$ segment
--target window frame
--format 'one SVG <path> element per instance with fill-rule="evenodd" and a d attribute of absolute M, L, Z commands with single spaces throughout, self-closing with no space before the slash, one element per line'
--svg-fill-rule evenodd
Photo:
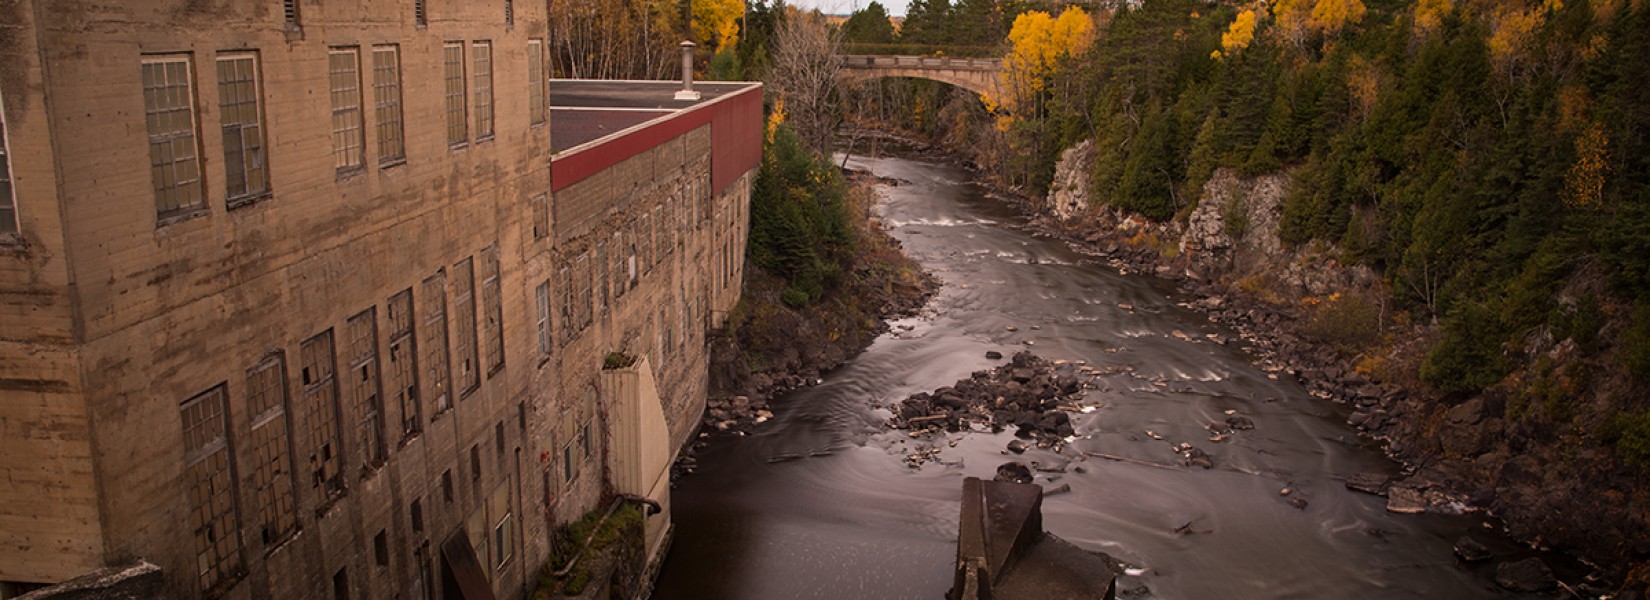
<path fill-rule="evenodd" d="M 406 163 L 405 118 L 401 60 L 399 44 L 391 43 L 372 45 L 373 67 L 373 85 L 375 105 L 375 139 L 378 150 L 378 163 L 381 168 L 392 167 Z M 388 66 L 378 64 L 381 54 L 389 54 Z"/>
<path fill-rule="evenodd" d="M 249 429 L 254 461 L 253 488 L 258 519 L 257 527 L 263 538 L 266 554 L 271 553 L 295 537 L 302 526 L 297 504 L 295 476 L 296 468 L 293 452 L 291 407 L 283 352 L 275 351 L 246 370 L 247 399 L 246 406 L 249 413 Z M 277 447 L 266 455 L 259 433 L 276 422 L 280 424 L 279 431 L 263 438 Z M 260 481 L 265 465 L 272 468 L 268 482 Z M 287 509 L 269 508 L 280 503 L 282 494 L 283 488 Z M 258 386 L 261 376 L 269 377 L 273 386 Z M 284 526 L 276 511 L 284 512 L 291 521 Z M 262 393 L 271 393 L 275 397 L 259 402 Z"/>
<path fill-rule="evenodd" d="M 530 126 L 537 126 L 544 125 L 548 120 L 548 91 L 544 42 L 543 38 L 530 38 L 527 43 L 528 60 L 527 64 L 528 74 L 529 122 Z"/>
<path fill-rule="evenodd" d="M 327 51 L 332 143 L 335 170 L 339 177 L 347 177 L 365 169 L 365 128 L 360 46 L 330 46 Z M 334 57 L 349 56 L 348 82 L 353 87 L 340 87 L 340 77 L 346 73 L 335 64 Z M 341 125 L 340 118 L 345 120 Z M 353 141 L 350 134 L 353 130 Z"/>
<path fill-rule="evenodd" d="M 15 179 L 12 173 L 11 158 L 13 154 L 10 149 L 5 120 L 5 109 L 4 94 L 0 91 L 0 193 L 0 220 L 0 243 L 21 241 L 21 217 L 17 201 Z"/>
<path fill-rule="evenodd" d="M 220 383 L 179 403 L 180 429 L 184 460 L 183 479 L 190 492 L 186 493 L 195 544 L 195 576 L 204 596 L 213 597 L 232 586 L 246 575 L 245 543 L 242 538 L 239 493 L 231 438 L 231 417 L 226 383 Z M 191 441 L 193 431 L 198 427 L 212 426 L 208 421 L 191 422 L 193 410 L 209 401 L 213 402 L 218 412 L 206 418 L 216 420 L 216 436 L 198 444 Z M 210 569 L 200 568 L 207 552 L 214 553 Z M 207 489 L 202 497 L 196 488 L 204 484 Z M 223 540 L 233 545 L 227 550 L 221 546 Z M 217 500 L 223 500 L 228 506 L 215 506 Z M 215 484 L 224 483 L 227 489 L 217 489 Z M 197 468 L 206 469 L 204 480 Z M 214 532 L 221 525 L 228 531 Z M 197 523 L 204 516 L 205 522 Z"/>
<path fill-rule="evenodd" d="M 469 120 L 468 103 L 469 85 L 464 41 L 445 41 L 443 45 L 443 88 L 444 110 L 449 148 L 456 149 L 466 147 L 469 143 Z"/>
<path fill-rule="evenodd" d="M 272 184 L 270 178 L 266 116 L 263 104 L 263 79 L 261 75 L 261 58 L 258 50 L 221 51 L 215 58 L 218 76 L 218 107 L 224 158 L 225 180 L 224 184 L 226 209 L 234 209 L 249 205 L 272 196 Z M 250 60 L 251 105 L 256 121 L 251 124 L 255 130 L 253 151 L 249 152 L 245 133 L 248 128 L 246 121 L 230 124 L 223 69 L 226 62 Z M 231 127 L 234 127 L 234 135 L 239 141 L 241 190 L 238 194 L 230 188 L 232 178 L 230 173 L 236 162 L 230 159 Z M 254 189 L 250 182 L 253 170 L 261 172 L 262 189 Z M 231 85 L 244 82 L 236 80 L 227 83 Z M 246 104 L 242 98 L 237 104 Z M 246 158 L 250 153 L 254 158 Z"/>
<path fill-rule="evenodd" d="M 206 181 L 201 159 L 202 153 L 196 79 L 193 67 L 193 53 L 146 54 L 140 60 L 140 83 L 143 93 L 151 175 L 151 195 L 156 202 L 157 227 L 191 219 L 209 213 L 205 191 Z M 148 69 L 156 65 L 167 65 L 177 63 L 182 65 L 183 109 L 187 110 L 188 131 L 176 130 L 156 132 L 154 126 L 158 115 L 179 110 L 177 106 L 156 107 L 150 104 L 151 93 L 174 88 L 169 77 L 159 86 L 154 86 L 149 82 Z M 168 188 L 180 195 L 189 185 L 194 188 L 196 202 L 185 205 L 180 198 L 175 206 L 167 207 L 161 206 L 161 193 Z M 192 153 L 188 158 L 180 159 L 175 156 L 167 163 L 157 163 L 156 144 L 167 144 L 173 152 L 180 147 L 187 148 Z M 163 165 L 173 171 L 175 185 L 167 188 L 154 178 Z M 176 171 L 181 165 L 193 166 L 194 178 L 185 184 L 177 179 Z M 176 142 L 182 141 L 186 132 L 189 141 L 181 146 Z"/>
<path fill-rule="evenodd" d="M 471 42 L 470 49 L 472 71 L 471 72 L 475 122 L 475 141 L 479 142 L 488 141 L 494 138 L 495 130 L 494 98 L 493 85 L 494 75 L 491 40 L 476 40 Z"/>

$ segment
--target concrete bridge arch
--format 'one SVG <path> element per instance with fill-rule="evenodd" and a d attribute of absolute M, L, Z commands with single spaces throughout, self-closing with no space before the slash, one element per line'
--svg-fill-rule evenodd
<path fill-rule="evenodd" d="M 841 64 L 836 76 L 840 84 L 853 85 L 876 79 L 892 77 L 922 78 L 941 82 L 969 90 L 981 95 L 999 96 L 998 77 L 1002 67 L 1002 60 L 993 58 L 967 58 L 879 55 L 840 55 Z"/>

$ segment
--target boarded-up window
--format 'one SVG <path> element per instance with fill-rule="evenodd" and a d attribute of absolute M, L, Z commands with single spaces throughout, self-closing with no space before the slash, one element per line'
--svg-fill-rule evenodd
<path fill-rule="evenodd" d="M 546 194 L 537 194 L 531 198 L 533 237 L 536 241 L 548 238 L 550 228 L 549 209 Z"/>
<path fill-rule="evenodd" d="M 393 165 L 404 161 L 405 155 L 400 66 L 398 45 L 390 44 L 373 46 L 373 85 L 378 156 L 380 165 Z"/>
<path fill-rule="evenodd" d="M 546 101 L 547 93 L 543 41 L 539 39 L 530 39 L 527 46 L 528 70 L 528 94 L 530 109 L 530 123 L 535 125 L 546 122 L 547 105 Z"/>
<path fill-rule="evenodd" d="M 454 319 L 453 346 L 457 369 L 456 380 L 460 398 L 465 397 L 479 387 L 476 307 L 474 267 L 472 258 L 466 258 L 454 266 Z"/>
<path fill-rule="evenodd" d="M 387 312 L 390 329 L 389 338 L 387 385 L 393 406 L 400 409 L 401 429 L 403 437 L 413 436 L 421 430 L 422 409 L 417 382 L 417 355 L 415 337 L 415 321 L 412 299 L 412 290 L 409 288 L 391 297 L 387 303 Z"/>
<path fill-rule="evenodd" d="M 149 140 L 152 184 L 159 218 L 188 216 L 204 210 L 204 197 L 202 193 L 195 118 L 193 111 L 194 96 L 190 59 L 187 55 L 146 56 L 142 64 L 142 80 L 144 92 L 146 126 Z"/>
<path fill-rule="evenodd" d="M 440 415 L 452 406 L 449 392 L 450 370 L 449 364 L 448 327 L 446 317 L 446 278 L 444 270 L 439 270 L 422 284 L 424 318 L 421 345 L 423 352 L 425 375 L 422 390 L 433 402 L 435 415 Z"/>
<path fill-rule="evenodd" d="M 239 578 L 244 571 L 241 555 L 240 527 L 227 434 L 228 417 L 225 389 L 222 384 L 185 402 L 180 406 L 186 465 L 186 482 L 190 504 L 190 521 L 197 555 L 196 572 L 201 588 L 210 594 Z"/>
<path fill-rule="evenodd" d="M 356 170 L 364 166 L 364 137 L 359 68 L 359 47 L 336 47 L 329 50 L 328 55 L 329 85 L 332 111 L 332 134 L 335 166 L 340 173 Z"/>
<path fill-rule="evenodd" d="M 383 427 L 379 367 L 377 359 L 376 315 L 372 307 L 348 319 L 347 326 L 349 369 L 344 388 L 354 422 L 353 443 L 356 461 L 363 470 L 382 464 L 386 455 L 383 440 Z"/>
<path fill-rule="evenodd" d="M 216 63 L 218 83 L 220 119 L 222 128 L 226 194 L 227 204 L 231 207 L 241 205 L 269 192 L 264 135 L 258 74 L 257 54 L 252 52 L 219 55 Z"/>
<path fill-rule="evenodd" d="M 289 451 L 290 425 L 288 416 L 284 356 L 275 353 L 247 371 L 248 410 L 251 415 L 251 432 L 252 480 L 257 507 L 258 526 L 262 543 L 267 548 L 282 541 L 296 529 L 296 513 L 292 479 L 292 458 Z"/>
<path fill-rule="evenodd" d="M 487 248 L 482 251 L 482 293 L 484 333 L 483 342 L 485 346 L 489 377 L 503 368 L 505 362 L 502 317 L 502 304 L 500 284 L 500 268 L 496 244 Z"/>
<path fill-rule="evenodd" d="M 557 288 L 560 292 L 561 299 L 560 310 L 560 326 L 562 338 L 564 345 L 575 337 L 577 330 L 575 326 L 574 297 L 573 281 L 570 268 L 564 266 L 558 271 Z"/>
<path fill-rule="evenodd" d="M 331 500 L 344 493 L 345 485 L 342 475 L 342 453 L 335 378 L 335 361 L 332 330 L 328 329 L 304 342 L 300 348 L 301 380 L 305 423 L 302 436 L 312 487 L 315 491 L 316 506 L 324 508 Z"/>

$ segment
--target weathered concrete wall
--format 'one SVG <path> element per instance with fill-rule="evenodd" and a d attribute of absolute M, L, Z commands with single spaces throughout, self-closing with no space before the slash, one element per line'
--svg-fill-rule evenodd
<path fill-rule="evenodd" d="M 60 170 L 53 160 L 54 148 L 45 71 L 35 31 L 38 16 L 47 12 L 46 4 L 26 0 L 0 3 L 0 93 L 15 199 L 20 215 L 19 236 L 0 235 L 0 483 L 0 581 L 39 583 L 60 581 L 101 566 L 100 523 L 97 510 L 90 429 L 86 407 L 81 397 L 82 384 L 65 229 L 57 204 Z M 84 177 L 85 173 L 62 173 L 65 178 Z"/>
<path fill-rule="evenodd" d="M 660 195 L 611 185 L 586 192 L 612 207 L 582 235 L 534 238 L 530 197 L 549 192 L 548 126 L 529 123 L 526 47 L 545 34 L 544 3 L 515 2 L 513 27 L 504 26 L 501 4 L 431 1 L 427 27 L 414 25 L 412 0 L 323 3 L 300 0 L 302 33 L 285 28 L 280 4 L 151 0 L 142 2 L 30 5 L 23 35 L 39 37 L 41 49 L 20 52 L 28 66 L 22 92 L 0 71 L 16 161 L 26 249 L 0 248 L 0 393 L 0 466 L 15 484 L 0 489 L 0 581 L 53 581 L 141 557 L 163 568 L 169 596 L 200 597 L 180 404 L 221 384 L 226 393 L 234 509 L 238 536 L 243 575 L 232 578 L 223 597 L 329 597 L 340 580 L 355 598 L 411 597 L 422 560 L 438 572 L 441 541 L 465 526 L 485 535 L 509 512 L 511 560 L 486 566 L 501 597 L 519 597 L 547 555 L 546 516 L 566 519 L 592 507 L 601 492 L 603 449 L 575 455 L 579 475 L 568 484 L 556 459 L 594 386 L 603 355 L 620 348 L 651 352 L 667 394 L 673 438 L 684 439 L 704 401 L 706 315 L 732 307 L 722 281 L 739 275 L 721 253 L 744 250 L 726 237 L 744 226 L 714 220 L 742 218 L 748 191 L 709 196 L 708 130 L 692 132 L 654 155 L 653 190 L 678 189 L 696 217 L 623 298 L 573 297 L 609 307 L 577 335 L 563 337 L 559 269 L 649 212 L 649 223 L 665 221 Z M 330 502 L 311 478 L 306 460 L 301 344 L 330 329 L 339 384 L 351 376 L 346 320 L 372 309 L 386 461 L 362 459 L 355 411 L 339 389 L 344 496 Z M 140 72 L 147 53 L 189 53 L 206 203 L 204 215 L 157 224 Z M 257 50 L 272 195 L 251 205 L 227 209 L 214 57 L 226 50 Z M 416 315 L 433 300 L 420 283 L 444 271 L 452 408 L 437 412 L 422 349 L 418 353 L 423 404 L 418 433 L 402 436 L 402 410 L 389 391 L 390 297 L 410 289 Z M 248 370 L 271 356 L 283 356 L 297 533 L 265 541 L 258 520 Z M 449 40 L 492 42 L 495 135 L 467 142 L 449 147 L 444 126 L 442 43 Z M 340 175 L 333 162 L 327 55 L 329 46 L 361 46 L 366 168 Z M 382 166 L 376 153 L 370 47 L 399 43 L 406 161 Z M 503 365 L 493 370 L 488 359 L 482 252 L 497 247 Z M 555 344 L 547 357 L 538 348 L 536 285 L 550 281 Z M 459 390 L 458 331 L 475 331 L 478 386 Z M 462 320 L 456 293 L 465 260 L 475 261 L 475 320 Z M 427 324 L 419 317 L 417 344 L 426 343 Z M 40 75 L 40 56 L 51 65 L 49 82 Z"/>

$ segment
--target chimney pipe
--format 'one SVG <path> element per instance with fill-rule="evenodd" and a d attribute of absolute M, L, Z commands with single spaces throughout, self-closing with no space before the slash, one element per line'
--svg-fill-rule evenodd
<path fill-rule="evenodd" d="M 694 43 L 685 40 L 680 43 L 682 62 L 682 74 L 683 88 L 674 95 L 674 100 L 697 101 L 701 99 L 701 94 L 693 89 L 693 81 L 692 68 Z"/>

